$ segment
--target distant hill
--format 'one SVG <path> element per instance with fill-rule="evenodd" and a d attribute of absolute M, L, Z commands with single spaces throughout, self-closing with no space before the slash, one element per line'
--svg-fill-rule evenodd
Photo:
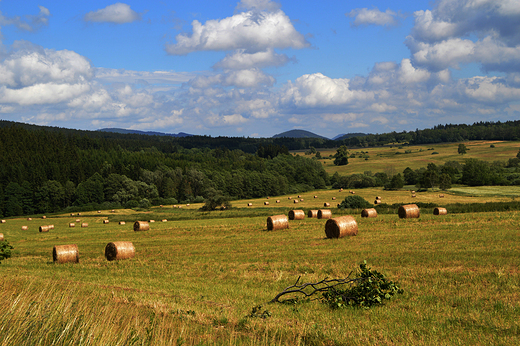
<path fill-rule="evenodd" d="M 117 128 L 103 128 L 96 131 L 106 132 L 110 132 L 122 134 L 129 134 L 150 135 L 162 136 L 179 137 L 189 137 L 193 136 L 193 135 L 182 132 L 180 132 L 176 134 L 165 133 L 152 131 L 146 131 L 132 130 Z"/>
<path fill-rule="evenodd" d="M 341 140 L 356 137 L 360 137 L 367 136 L 367 134 L 363 133 L 350 133 L 346 134 L 341 134 L 334 137 L 333 140 Z"/>
<path fill-rule="evenodd" d="M 309 131 L 303 130 L 291 130 L 272 136 L 272 138 L 284 138 L 282 137 L 291 138 L 313 138 L 330 139 L 316 134 Z"/>

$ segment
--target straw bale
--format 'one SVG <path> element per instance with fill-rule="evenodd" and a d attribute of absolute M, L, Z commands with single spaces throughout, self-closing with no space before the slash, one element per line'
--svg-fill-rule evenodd
<path fill-rule="evenodd" d="M 62 264 L 63 263 L 79 263 L 79 253 L 77 245 L 73 244 L 74 245 L 58 245 L 53 247 L 53 262 Z"/>
<path fill-rule="evenodd" d="M 416 195 L 414 194 L 413 193 L 411 197 L 413 198 L 416 198 Z"/>
<path fill-rule="evenodd" d="M 291 200 L 291 197 L 288 197 L 289 200 Z"/>
<path fill-rule="evenodd" d="M 326 202 L 324 203 L 324 207 L 330 207 L 330 203 Z"/>
<path fill-rule="evenodd" d="M 74 220 L 77 222 L 81 222 L 81 220 L 79 219 Z"/>
<path fill-rule="evenodd" d="M 298 194 L 298 198 L 301 198 L 303 196 L 299 195 Z"/>
<path fill-rule="evenodd" d="M 367 208 L 369 209 L 363 209 L 361 213 L 361 217 L 370 218 L 372 218 L 377 217 L 377 213 L 376 209 L 372 208 Z"/>
<path fill-rule="evenodd" d="M 342 192 L 343 190 L 343 188 L 340 188 L 339 192 Z"/>
<path fill-rule="evenodd" d="M 436 207 L 433 212 L 434 215 L 447 215 L 447 209 L 445 208 L 440 207 Z"/>
<path fill-rule="evenodd" d="M 375 199 L 377 200 L 381 200 L 381 197 L 380 196 L 376 196 Z"/>
<path fill-rule="evenodd" d="M 46 219 L 46 216 L 44 215 L 43 214 L 42 219 Z"/>
<path fill-rule="evenodd" d="M 115 210 L 111 210 L 112 213 L 115 213 Z"/>
<path fill-rule="evenodd" d="M 332 200 L 336 200 L 336 197 L 332 197 Z"/>
<path fill-rule="evenodd" d="M 4 240 L 4 236 L 3 233 L 0 233 L 0 241 L 3 241 Z"/>
<path fill-rule="evenodd" d="M 88 223 L 83 223 L 82 222 L 81 227 L 84 228 L 88 227 Z"/>
<path fill-rule="evenodd" d="M 22 226 L 21 229 L 24 230 L 28 230 L 28 226 Z"/>
<path fill-rule="evenodd" d="M 317 218 L 318 214 L 318 210 L 309 210 L 308 213 L 308 217 L 311 218 Z"/>
<path fill-rule="evenodd" d="M 417 193 L 416 192 L 412 190 L 411 193 L 413 194 Z"/>
<path fill-rule="evenodd" d="M 332 213 L 330 209 L 321 209 L 317 211 L 319 212 L 318 213 L 317 218 L 320 219 L 330 219 L 332 217 Z"/>
<path fill-rule="evenodd" d="M 145 231 L 149 230 L 149 223 L 145 221 L 135 221 L 134 226 L 134 231 Z"/>
<path fill-rule="evenodd" d="M 48 232 L 50 229 L 51 228 L 47 225 L 43 225 L 39 227 L 39 232 Z"/>
<path fill-rule="evenodd" d="M 32 218 L 27 218 L 27 221 L 32 221 Z"/>
<path fill-rule="evenodd" d="M 99 211 L 98 209 L 97 213 L 101 213 L 100 209 Z"/>
<path fill-rule="evenodd" d="M 156 221 L 154 220 L 149 220 L 149 223 L 154 223 Z"/>
<path fill-rule="evenodd" d="M 283 215 L 274 215 L 276 216 L 271 216 L 267 218 L 267 229 L 270 230 L 276 230 L 285 229 L 289 228 L 289 225 L 287 216 Z"/>
<path fill-rule="evenodd" d="M 81 213 L 76 214 L 79 216 L 81 216 Z"/>
<path fill-rule="evenodd" d="M 253 204 L 252 203 L 248 203 L 248 206 L 253 206 Z"/>
<path fill-rule="evenodd" d="M 265 198 L 269 199 L 271 197 L 268 196 Z"/>
<path fill-rule="evenodd" d="M 121 221 L 120 220 L 119 225 L 124 225 L 127 223 L 125 221 Z"/>
<path fill-rule="evenodd" d="M 167 219 L 162 219 L 162 222 L 167 222 Z"/>
<path fill-rule="evenodd" d="M 441 194 L 440 193 L 439 198 L 444 198 L 444 196 L 445 195 Z"/>
<path fill-rule="evenodd" d="M 104 224 L 108 224 L 109 222 L 109 220 L 103 220 L 103 221 Z"/>
<path fill-rule="evenodd" d="M 49 229 L 52 230 L 54 229 L 54 225 L 48 225 Z"/>
<path fill-rule="evenodd" d="M 351 194 L 355 194 L 355 191 L 351 191 Z"/>
<path fill-rule="evenodd" d="M 346 215 L 348 216 L 343 216 L 327 220 L 325 227 L 325 231 L 327 238 L 339 238 L 347 236 L 353 236 L 357 235 L 358 231 L 358 227 L 357 223 L 353 217 Z"/>
<path fill-rule="evenodd" d="M 419 218 L 420 216 L 420 211 L 417 205 L 415 204 L 411 204 L 407 205 L 404 205 L 399 207 L 398 212 L 399 218 Z"/>
<path fill-rule="evenodd" d="M 269 205 L 269 202 L 265 201 L 264 204 L 265 205 Z"/>
<path fill-rule="evenodd" d="M 305 217 L 305 212 L 302 210 L 290 210 L 288 214 L 289 220 L 303 220 Z"/>
<path fill-rule="evenodd" d="M 69 228 L 71 228 L 75 227 L 75 223 L 69 223 Z"/>
<path fill-rule="evenodd" d="M 381 204 L 382 203 L 381 199 L 376 199 L 374 202 L 375 205 Z"/>
<path fill-rule="evenodd" d="M 1 220 L 1 223 L 6 223 L 6 220 Z"/>
<path fill-rule="evenodd" d="M 299 202 L 299 201 L 295 199 L 293 202 L 294 204 L 295 202 L 295 204 Z"/>
<path fill-rule="evenodd" d="M 135 254 L 135 248 L 132 242 L 126 241 L 118 241 L 116 242 L 112 242 L 107 244 L 105 248 L 105 258 L 109 261 L 134 258 Z"/>
<path fill-rule="evenodd" d="M 299 200 L 302 202 L 305 200 L 303 198 Z"/>
<path fill-rule="evenodd" d="M 319 197 L 315 195 L 314 198 L 318 198 Z"/>
<path fill-rule="evenodd" d="M 280 200 L 276 200 L 276 203 L 280 203 Z"/>

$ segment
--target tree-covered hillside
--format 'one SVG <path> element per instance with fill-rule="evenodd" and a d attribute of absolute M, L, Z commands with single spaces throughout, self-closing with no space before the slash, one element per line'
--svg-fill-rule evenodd
<path fill-rule="evenodd" d="M 175 138 L 158 138 L 154 136 L 120 135 L 112 137 L 92 136 L 72 131 L 68 132 L 27 129 L 17 125 L 0 128 L 0 215 L 5 216 L 54 212 L 77 206 L 99 208 L 132 207 L 181 202 L 200 201 L 205 197 L 219 193 L 232 198 L 248 198 L 299 192 L 324 187 L 328 184 L 328 177 L 320 163 L 315 160 L 286 154 L 288 149 L 271 144 L 261 148 L 264 157 L 237 149 L 231 150 L 225 147 L 209 148 L 185 148 L 177 143 Z"/>

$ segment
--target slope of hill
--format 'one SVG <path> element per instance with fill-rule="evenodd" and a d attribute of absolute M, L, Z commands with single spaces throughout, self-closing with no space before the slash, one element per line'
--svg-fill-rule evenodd
<path fill-rule="evenodd" d="M 122 134 L 130 134 L 151 135 L 163 136 L 178 137 L 186 137 L 193 136 L 193 135 L 182 132 L 180 132 L 176 134 L 166 133 L 151 131 L 146 131 L 132 130 L 117 128 L 103 128 L 96 131 L 105 132 L 110 132 Z"/>
<path fill-rule="evenodd" d="M 303 130 L 291 130 L 278 134 L 275 135 L 271 137 L 274 138 L 284 138 L 282 137 L 291 138 L 315 138 L 328 139 L 328 138 L 318 135 L 309 131 Z"/>
<path fill-rule="evenodd" d="M 333 140 L 339 140 L 339 141 L 350 138 L 358 137 L 362 137 L 368 135 L 364 133 L 349 133 L 347 134 L 341 134 L 334 137 Z"/>

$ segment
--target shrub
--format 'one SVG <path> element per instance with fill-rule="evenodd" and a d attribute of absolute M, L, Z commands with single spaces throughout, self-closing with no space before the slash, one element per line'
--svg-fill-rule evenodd
<path fill-rule="evenodd" d="M 371 207 L 372 205 L 362 197 L 358 195 L 350 195 L 352 196 L 348 196 L 340 203 L 339 208 L 360 209 Z"/>
<path fill-rule="evenodd" d="M 439 154 L 439 153 L 435 151 L 431 153 L 431 155 L 435 155 Z"/>
<path fill-rule="evenodd" d="M 0 242 L 0 264 L 3 259 L 5 259 L 10 258 L 12 253 L 11 254 L 11 250 L 14 248 L 5 240 L 1 241 Z"/>

